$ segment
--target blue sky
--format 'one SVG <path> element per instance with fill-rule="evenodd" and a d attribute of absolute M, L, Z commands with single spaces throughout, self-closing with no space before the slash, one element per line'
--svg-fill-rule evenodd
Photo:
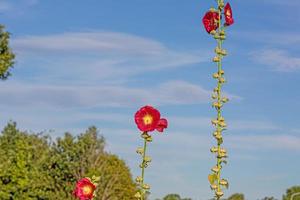
<path fill-rule="evenodd" d="M 0 85 L 0 103 L 1 111 L 0 122 L 2 128 L 10 120 L 16 121 L 21 129 L 32 131 L 49 131 L 53 137 L 61 136 L 67 130 L 77 135 L 91 125 L 96 125 L 107 140 L 107 150 L 120 156 L 130 167 L 134 176 L 139 174 L 138 164 L 139 158 L 134 151 L 142 143 L 132 117 L 137 109 L 146 104 L 154 105 L 169 119 L 170 127 L 163 135 L 155 134 L 149 153 L 154 159 L 147 171 L 146 180 L 152 187 L 152 199 L 171 193 L 178 193 L 182 196 L 191 197 L 195 200 L 205 200 L 213 196 L 209 188 L 207 176 L 215 161 L 209 150 L 214 143 L 210 119 L 216 115 L 210 104 L 210 93 L 216 82 L 210 76 L 216 69 L 211 60 L 216 42 L 204 31 L 201 23 L 202 15 L 216 2 L 193 0 L 182 1 L 166 0 L 162 1 L 132 0 L 126 1 L 90 0 L 86 1 L 32 0 L 0 0 L 0 9 L 1 21 L 12 34 L 11 44 L 17 55 L 17 62 L 12 72 L 13 76 Z M 229 178 L 230 188 L 226 196 L 236 192 L 244 193 L 249 200 L 272 196 L 280 198 L 288 187 L 299 184 L 300 127 L 299 118 L 300 109 L 299 102 L 300 98 L 299 81 L 300 64 L 299 47 L 300 41 L 299 0 L 261 0 L 243 1 L 231 0 L 231 4 L 234 12 L 235 24 L 229 28 L 225 46 L 229 53 L 225 60 L 224 66 L 228 83 L 225 87 L 226 93 L 231 97 L 231 101 L 223 110 L 229 125 L 224 144 L 229 149 L 229 163 L 224 169 L 224 177 Z"/>

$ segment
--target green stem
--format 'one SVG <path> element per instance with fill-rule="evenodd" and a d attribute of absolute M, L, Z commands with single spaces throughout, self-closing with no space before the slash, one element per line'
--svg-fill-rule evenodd
<path fill-rule="evenodd" d="M 217 167 L 220 169 L 217 173 L 217 191 L 220 192 L 221 190 L 220 182 L 221 180 L 221 158 L 218 156 L 217 157 Z M 219 80 L 218 83 L 218 91 L 217 96 L 218 104 L 221 105 L 222 102 L 221 101 L 222 96 L 221 95 L 222 84 Z M 221 16 L 221 10 L 219 7 L 219 21 L 218 26 L 219 24 L 218 33 L 220 36 L 221 28 L 222 28 L 221 21 L 222 23 Z M 218 63 L 218 72 L 219 76 L 221 76 L 222 64 L 222 57 L 221 57 Z M 217 110 L 218 119 L 220 119 L 222 115 L 221 107 L 219 107 Z M 217 40 L 218 44 L 218 47 L 221 51 L 222 47 L 222 41 L 219 37 Z M 220 154 L 221 148 L 221 144 L 222 143 L 218 142 L 218 154 L 219 156 Z M 218 123 L 217 127 L 217 131 L 221 133 L 222 133 L 222 128 Z M 218 6 L 220 5 L 221 1 L 218 1 Z M 217 196 L 217 200 L 221 199 L 219 198 L 221 197 Z"/>
<path fill-rule="evenodd" d="M 147 140 L 148 139 L 144 138 L 144 142 L 143 153 L 142 170 L 141 175 L 142 180 L 141 183 L 142 196 L 141 200 L 144 200 L 145 198 L 145 189 L 143 187 L 144 183 L 145 169 L 145 165 L 146 161 L 145 161 L 147 146 Z"/>

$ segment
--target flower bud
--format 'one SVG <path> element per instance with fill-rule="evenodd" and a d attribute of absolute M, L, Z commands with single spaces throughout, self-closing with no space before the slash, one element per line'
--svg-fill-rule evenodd
<path fill-rule="evenodd" d="M 217 34 L 215 34 L 214 37 L 214 39 L 219 39 L 220 36 Z"/>
<path fill-rule="evenodd" d="M 221 181 L 220 179 L 220 184 L 224 186 L 228 185 L 228 181 L 224 179 L 222 179 Z"/>
<path fill-rule="evenodd" d="M 219 73 L 222 75 L 225 73 L 224 70 L 220 70 Z"/>
<path fill-rule="evenodd" d="M 222 149 L 221 147 L 220 152 L 226 154 L 227 152 L 227 150 L 223 148 Z"/>
<path fill-rule="evenodd" d="M 229 98 L 225 97 L 223 97 L 221 101 L 224 103 L 227 103 L 229 100 Z"/>
<path fill-rule="evenodd" d="M 217 125 L 218 124 L 218 120 L 214 119 L 215 120 L 211 120 L 211 122 L 213 125 Z"/>
<path fill-rule="evenodd" d="M 216 166 L 214 166 L 211 170 L 216 173 L 217 173 L 221 170 Z"/>
<path fill-rule="evenodd" d="M 210 186 L 212 190 L 216 190 L 217 189 L 217 185 L 214 184 Z"/>
<path fill-rule="evenodd" d="M 221 122 L 218 124 L 222 127 L 227 127 L 227 124 L 225 122 Z"/>
<path fill-rule="evenodd" d="M 213 78 L 218 79 L 219 78 L 219 74 L 218 73 L 214 73 L 213 76 Z"/>
<path fill-rule="evenodd" d="M 219 150 L 218 149 L 217 147 L 213 147 L 209 150 L 213 153 L 215 153 Z"/>
<path fill-rule="evenodd" d="M 217 97 L 216 93 L 215 95 L 214 93 L 212 96 L 212 99 L 216 99 Z"/>
<path fill-rule="evenodd" d="M 214 31 L 213 29 L 210 33 L 211 35 L 215 35 L 216 33 L 215 29 Z"/>
<path fill-rule="evenodd" d="M 227 54 L 227 51 L 226 50 L 222 50 L 220 53 L 224 56 L 228 55 Z"/>
<path fill-rule="evenodd" d="M 220 33 L 221 36 L 224 36 L 225 34 L 225 30 L 221 30 Z"/>
<path fill-rule="evenodd" d="M 222 135 L 220 134 L 218 134 L 214 137 L 218 140 L 221 140 L 222 139 Z"/>
<path fill-rule="evenodd" d="M 224 194 L 222 191 L 219 191 L 215 193 L 218 198 L 222 197 Z"/>
<path fill-rule="evenodd" d="M 224 35 L 222 35 L 220 36 L 219 37 L 220 40 L 225 40 L 226 38 L 226 36 Z"/>
<path fill-rule="evenodd" d="M 151 157 L 147 156 L 146 155 L 144 161 L 147 162 L 151 162 Z"/>
<path fill-rule="evenodd" d="M 137 183 L 141 183 L 143 179 L 141 178 L 143 177 L 137 176 L 135 180 L 136 180 Z"/>
<path fill-rule="evenodd" d="M 150 189 L 150 185 L 148 184 L 144 184 L 142 185 L 143 189 L 148 190 Z"/>
<path fill-rule="evenodd" d="M 140 192 L 137 192 L 134 196 L 135 198 L 140 199 L 141 197 L 141 196 Z"/>
<path fill-rule="evenodd" d="M 217 119 L 221 122 L 224 122 L 225 120 L 225 118 L 221 116 L 222 117 L 220 117 Z"/>
<path fill-rule="evenodd" d="M 220 83 L 225 83 L 226 81 L 224 77 L 220 77 L 219 80 Z"/>
<path fill-rule="evenodd" d="M 214 87 L 214 92 L 218 92 L 219 90 L 219 88 L 217 86 L 215 89 Z"/>
<path fill-rule="evenodd" d="M 144 151 L 143 148 L 139 147 L 136 151 L 136 153 L 141 154 L 143 154 Z"/>
<path fill-rule="evenodd" d="M 213 62 L 220 62 L 220 57 L 216 56 L 213 58 Z"/>

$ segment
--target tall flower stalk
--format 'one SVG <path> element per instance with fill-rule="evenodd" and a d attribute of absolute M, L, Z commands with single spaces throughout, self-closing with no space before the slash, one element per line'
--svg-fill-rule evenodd
<path fill-rule="evenodd" d="M 145 170 L 148 166 L 151 161 L 151 157 L 147 155 L 147 147 L 148 143 L 152 142 L 152 137 L 149 133 L 155 130 L 159 132 L 163 132 L 165 128 L 169 127 L 168 126 L 168 123 L 166 119 L 162 118 L 160 118 L 160 112 L 154 108 L 150 106 L 145 106 L 136 112 L 135 117 L 135 121 L 137 125 L 138 129 L 142 131 L 141 137 L 142 137 L 144 143 L 143 147 L 139 147 L 136 152 L 141 155 L 142 159 L 142 160 L 139 166 L 141 169 L 141 175 L 136 178 L 136 182 L 138 186 L 138 190 L 135 196 L 138 200 L 146 200 L 147 193 L 149 193 L 150 187 L 150 185 L 145 183 Z"/>
<path fill-rule="evenodd" d="M 223 105 L 229 101 L 228 97 L 223 96 L 223 86 L 226 82 L 224 74 L 225 73 L 222 67 L 222 62 L 223 58 L 227 55 L 227 51 L 223 47 L 224 40 L 226 39 L 226 34 L 225 29 L 234 23 L 232 16 L 232 12 L 229 2 L 225 5 L 223 0 L 216 0 L 218 4 L 218 9 L 212 8 L 207 12 L 203 18 L 203 23 L 205 28 L 207 32 L 211 34 L 217 42 L 217 46 L 215 49 L 216 54 L 212 61 L 217 64 L 217 72 L 213 74 L 213 78 L 217 80 L 217 86 L 214 88 L 212 96 L 213 102 L 212 106 L 216 109 L 217 113 L 217 117 L 211 121 L 215 129 L 213 135 L 217 142 L 217 146 L 212 147 L 211 151 L 216 157 L 216 165 L 211 168 L 212 173 L 208 177 L 210 184 L 211 189 L 215 192 L 215 199 L 219 200 L 224 194 L 223 189 L 228 187 L 228 181 L 222 178 L 221 174 L 223 165 L 227 163 L 226 159 L 227 157 L 227 153 L 226 149 L 222 147 L 223 141 L 223 133 L 227 126 L 225 119 L 223 116 L 222 111 Z"/>

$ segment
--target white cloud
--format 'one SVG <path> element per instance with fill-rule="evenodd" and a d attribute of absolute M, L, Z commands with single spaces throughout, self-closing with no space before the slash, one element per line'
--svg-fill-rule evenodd
<path fill-rule="evenodd" d="M 300 70 L 300 57 L 293 56 L 288 53 L 287 51 L 276 49 L 266 49 L 264 50 L 259 51 L 252 53 L 252 55 L 254 60 L 260 63 L 268 66 L 272 68 L 273 70 L 287 72 L 291 72 Z"/>
<path fill-rule="evenodd" d="M 181 51 L 169 48 L 157 41 L 150 39 L 123 33 L 99 31 L 95 32 L 61 33 L 63 34 L 40 36 L 30 36 L 12 39 L 12 45 L 17 53 L 18 63 L 18 67 L 22 68 L 26 67 L 29 70 L 37 70 L 34 66 L 38 66 L 40 70 L 45 72 L 51 79 L 66 79 L 69 81 L 74 77 L 80 80 L 89 78 L 89 81 L 96 80 L 109 80 L 123 78 L 147 72 L 186 66 L 210 60 L 208 51 Z"/>
<path fill-rule="evenodd" d="M 6 14 L 17 15 L 19 15 L 24 12 L 24 10 L 35 5 L 40 1 L 38 0 L 13 0 L 15 1 L 7 0 L 0 0 L 0 12 L 2 12 Z"/>
<path fill-rule="evenodd" d="M 0 88 L 0 101 L 2 105 L 17 106 L 30 106 L 34 107 L 39 106 L 62 107 L 66 108 L 79 107 L 127 107 L 147 104 L 158 105 L 182 105 L 191 104 L 208 103 L 211 92 L 197 85 L 182 81 L 171 81 L 149 88 L 134 88 L 122 86 L 107 86 L 103 85 L 99 86 L 67 86 L 61 85 L 57 86 L 51 85 L 38 85 L 19 83 L 4 85 Z"/>
<path fill-rule="evenodd" d="M 298 32 L 294 30 L 289 30 L 289 32 L 284 31 L 278 32 L 279 31 L 261 30 L 254 30 L 256 31 L 250 30 L 240 30 L 238 31 L 232 31 L 232 33 L 235 39 L 241 41 L 239 40 L 244 39 L 248 41 L 255 41 L 263 44 L 274 45 L 283 45 L 291 47 L 291 45 L 295 45 L 300 43 L 300 41 L 299 32 Z"/>
<path fill-rule="evenodd" d="M 234 136 L 228 136 L 227 139 L 227 145 L 233 148 L 248 150 L 261 150 L 265 149 L 270 150 L 285 150 L 289 151 L 300 152 L 300 137 L 298 136 L 288 135 L 282 134 L 278 135 L 274 134 L 275 135 L 256 135 Z"/>

